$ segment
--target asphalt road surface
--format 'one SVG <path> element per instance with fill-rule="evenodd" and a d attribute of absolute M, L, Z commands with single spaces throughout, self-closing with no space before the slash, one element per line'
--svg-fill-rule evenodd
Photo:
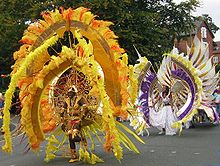
<path fill-rule="evenodd" d="M 141 137 L 145 142 L 145 144 L 142 144 L 133 139 L 134 142 L 138 148 L 142 154 L 136 154 L 127 150 L 124 147 L 124 155 L 123 159 L 119 162 L 111 153 L 104 152 L 102 147 L 98 142 L 96 145 L 96 149 L 95 153 L 105 161 L 104 163 L 96 164 L 99 166 L 220 166 L 220 125 L 213 126 L 211 125 L 200 125 L 195 128 L 191 129 L 183 130 L 182 135 L 180 136 L 172 136 L 158 135 L 158 130 L 154 129 L 149 130 L 151 136 L 145 136 Z M 13 138 L 13 146 L 14 150 L 12 154 L 7 154 L 1 151 L 0 152 L 0 166 L 57 166 L 72 165 L 79 166 L 88 165 L 81 161 L 73 164 L 68 163 L 69 159 L 65 158 L 57 158 L 53 160 L 48 163 L 44 162 L 44 145 L 41 146 L 41 150 L 37 153 L 31 151 L 25 154 L 24 153 L 25 144 L 19 144 L 20 138 Z M 0 147 L 3 143 L 1 140 Z"/>

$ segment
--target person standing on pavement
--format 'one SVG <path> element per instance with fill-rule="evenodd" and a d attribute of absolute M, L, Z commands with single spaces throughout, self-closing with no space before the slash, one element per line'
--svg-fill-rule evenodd
<path fill-rule="evenodd" d="M 1 112 L 0 117 L 2 115 L 2 111 L 4 106 L 4 97 L 2 93 L 0 93 L 0 114 Z"/>
<path fill-rule="evenodd" d="M 220 86 L 218 86 L 218 87 L 214 93 L 215 101 L 216 106 L 216 110 L 219 116 L 220 114 Z"/>
<path fill-rule="evenodd" d="M 0 119 L 4 118 L 3 117 L 3 113 L 4 101 L 4 97 L 2 93 L 0 93 Z M 0 129 L 0 133 L 3 134 L 4 134 L 2 127 Z"/>

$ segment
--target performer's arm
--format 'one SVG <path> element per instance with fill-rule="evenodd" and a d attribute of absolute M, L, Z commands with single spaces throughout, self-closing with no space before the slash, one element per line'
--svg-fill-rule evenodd
<path fill-rule="evenodd" d="M 174 107 L 173 102 L 172 93 L 171 91 L 169 96 L 170 98 L 170 104 L 173 112 L 174 112 L 174 108 L 173 105 Z"/>
<path fill-rule="evenodd" d="M 162 96 L 160 94 L 154 103 L 153 102 L 152 100 L 152 107 L 155 108 L 156 103 L 160 102 L 158 101 L 162 99 Z"/>

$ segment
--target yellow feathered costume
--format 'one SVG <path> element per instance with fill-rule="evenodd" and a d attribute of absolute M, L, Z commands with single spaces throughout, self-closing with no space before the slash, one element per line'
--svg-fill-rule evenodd
<path fill-rule="evenodd" d="M 113 150 L 114 154 L 117 159 L 122 159 L 122 149 L 121 144 L 134 151 L 139 153 L 137 149 L 130 140 L 121 130 L 126 130 L 142 142 L 136 135 L 127 128 L 121 124 L 116 122 L 115 117 L 118 116 L 127 118 L 127 108 L 129 97 L 127 89 L 129 70 L 127 66 L 128 60 L 127 56 L 124 52 L 124 49 L 120 48 L 116 39 L 118 37 L 108 28 L 113 23 L 95 19 L 95 16 L 86 8 L 80 7 L 76 9 L 70 8 L 66 10 L 62 9 L 51 12 L 46 12 L 42 13 L 43 20 L 39 20 L 29 25 L 21 40 L 22 45 L 18 51 L 14 53 L 15 62 L 11 76 L 11 81 L 5 96 L 5 100 L 3 124 L 5 143 L 2 149 L 8 152 L 12 152 L 12 140 L 9 128 L 10 120 L 10 115 L 9 110 L 11 105 L 12 97 L 17 86 L 20 90 L 19 97 L 21 101 L 22 110 L 21 111 L 21 122 L 23 130 L 29 139 L 29 145 L 34 151 L 38 151 L 40 144 L 47 139 L 48 143 L 46 150 L 46 162 L 56 157 L 55 152 L 59 150 L 66 140 L 66 136 L 59 127 L 60 118 L 57 112 L 57 106 L 55 102 L 55 92 L 54 87 L 57 83 L 56 80 L 60 78 L 67 70 L 73 69 L 79 73 L 83 73 L 90 88 L 85 97 L 93 97 L 98 101 L 99 105 L 90 105 L 95 112 L 91 123 L 83 126 L 82 131 L 86 137 L 91 140 L 93 149 L 94 147 L 92 133 L 98 137 L 97 131 L 103 132 L 105 137 L 104 149 L 108 151 Z M 86 148 L 80 147 L 79 151 L 80 159 L 92 164 L 103 161 L 94 154 L 88 152 Z M 70 86 L 83 87 L 80 82 L 71 83 L 71 77 L 65 86 Z M 58 141 L 56 137 L 62 135 L 62 140 Z M 103 72 L 103 77 L 100 71 L 100 68 Z M 119 130 L 118 126 L 122 129 Z"/>

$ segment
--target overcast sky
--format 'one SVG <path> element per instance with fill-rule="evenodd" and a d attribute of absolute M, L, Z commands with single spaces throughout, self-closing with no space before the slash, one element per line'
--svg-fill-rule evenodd
<path fill-rule="evenodd" d="M 193 15 L 198 16 L 204 14 L 208 14 L 212 19 L 212 20 L 215 24 L 216 25 L 220 28 L 220 0 L 200 0 L 201 4 L 201 7 L 197 8 L 196 12 L 193 13 Z M 214 41 L 220 41 L 220 30 L 218 30 L 216 34 L 214 34 L 215 36 Z M 184 0 L 175 0 L 173 1 L 178 3 Z"/>

